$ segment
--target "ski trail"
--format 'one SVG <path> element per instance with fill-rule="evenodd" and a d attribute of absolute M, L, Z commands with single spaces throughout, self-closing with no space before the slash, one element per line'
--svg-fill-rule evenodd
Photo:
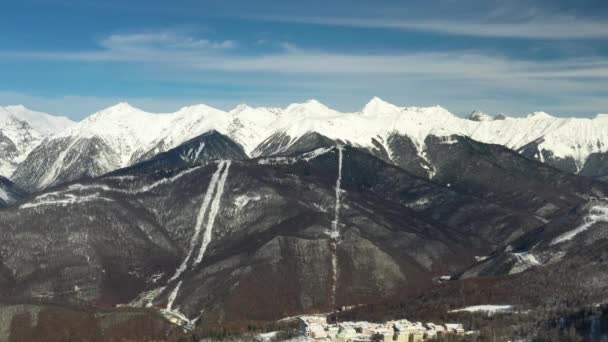
<path fill-rule="evenodd" d="M 331 255 L 331 261 L 330 280 L 330 284 L 329 303 L 332 309 L 335 308 L 336 303 L 337 281 L 337 267 L 338 269 L 337 261 L 337 257 L 336 253 L 337 245 L 336 241 L 332 239 L 329 242 L 329 247 Z"/>
<path fill-rule="evenodd" d="M 167 305 L 166 309 L 168 310 L 172 310 L 172 307 L 174 302 L 176 298 L 180 288 L 182 284 L 182 281 L 180 281 L 169 296 Z"/>
<path fill-rule="evenodd" d="M 334 219 L 332 222 L 332 230 L 331 237 L 335 239 L 339 238 L 340 234 L 339 229 L 339 218 L 341 202 L 341 187 L 342 175 L 343 153 L 343 147 L 338 145 L 338 159 L 339 157 L 338 164 L 339 162 L 338 169 L 338 175 L 336 183 L 335 194 L 336 199 L 335 208 Z"/>
<path fill-rule="evenodd" d="M 337 177 L 335 193 L 336 199 L 334 215 L 334 219 L 332 222 L 332 230 L 330 233 L 330 242 L 329 246 L 331 255 L 331 266 L 330 289 L 330 306 L 335 307 L 336 302 L 337 280 L 338 265 L 337 264 L 337 247 L 340 237 L 339 220 L 341 201 L 341 188 L 342 176 L 343 154 L 343 147 L 338 145 L 338 177 Z"/>
<path fill-rule="evenodd" d="M 188 262 L 190 259 L 193 253 L 198 240 L 199 240 L 200 232 L 203 224 L 204 218 L 214 193 L 223 168 L 226 164 L 225 160 L 220 162 L 217 169 L 211 178 L 210 183 L 208 187 L 202 204 L 199 211 L 195 225 L 194 233 L 191 239 L 190 243 L 190 247 L 187 255 L 173 276 L 169 280 L 168 282 L 172 282 L 176 279 L 186 270 Z"/>
<path fill-rule="evenodd" d="M 599 222 L 608 222 L 608 204 L 605 199 L 600 201 L 592 200 L 590 206 L 590 207 L 586 215 L 583 220 L 583 224 L 574 229 L 564 233 L 552 240 L 551 245 L 555 245 L 561 243 L 571 240 L 576 236 L 592 227 L 595 224 Z"/>
<path fill-rule="evenodd" d="M 212 236 L 212 232 L 215 220 L 220 208 L 220 203 L 226 181 L 231 163 L 231 161 L 226 161 L 225 168 L 217 186 L 217 191 L 212 203 L 211 204 L 211 208 L 209 214 L 209 216 L 203 237 L 200 250 L 198 256 L 195 261 L 194 265 L 197 265 L 201 262 L 208 245 L 210 243 Z"/>

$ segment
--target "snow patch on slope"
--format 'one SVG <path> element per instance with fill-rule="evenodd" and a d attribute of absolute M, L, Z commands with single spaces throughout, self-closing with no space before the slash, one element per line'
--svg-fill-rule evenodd
<path fill-rule="evenodd" d="M 595 224 L 599 222 L 608 222 L 608 204 L 603 201 L 599 201 L 594 203 L 590 208 L 588 214 L 584 218 L 584 223 L 579 226 L 578 227 L 559 236 L 552 241 L 550 245 L 555 245 L 561 243 L 571 240 L 579 234 L 585 232 Z"/>
<path fill-rule="evenodd" d="M 523 272 L 528 269 L 535 266 L 540 266 L 541 262 L 530 252 L 523 252 L 519 253 L 510 253 L 515 259 L 515 263 L 508 274 L 515 274 Z"/>
<path fill-rule="evenodd" d="M 470 306 L 459 309 L 449 311 L 450 313 L 463 312 L 469 312 L 474 313 L 481 312 L 490 314 L 503 313 L 509 312 L 513 311 L 513 305 L 477 305 L 475 306 Z"/>
<path fill-rule="evenodd" d="M 3 202 L 8 203 L 12 201 L 13 200 L 9 193 L 5 191 L 1 186 L 0 188 L 0 200 L 5 201 Z"/>

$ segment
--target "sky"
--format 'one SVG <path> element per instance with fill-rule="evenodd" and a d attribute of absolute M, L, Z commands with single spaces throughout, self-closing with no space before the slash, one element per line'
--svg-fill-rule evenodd
<path fill-rule="evenodd" d="M 153 0 L 1 0 L 0 8 L 0 105 L 23 104 L 33 109 L 64 115 L 78 120 L 122 100 L 151 112 L 172 112 L 183 106 L 202 103 L 228 110 L 241 103 L 257 106 L 283 106 L 313 98 L 341 111 L 357 111 L 374 96 L 401 106 L 425 106 L 440 105 L 457 114 L 464 115 L 474 110 L 520 116 L 535 111 L 545 111 L 557 116 L 591 117 L 598 113 L 608 113 L 608 1 L 436 0 L 417 1 L 353 0 L 346 1 L 194 0 L 167 1 Z"/>

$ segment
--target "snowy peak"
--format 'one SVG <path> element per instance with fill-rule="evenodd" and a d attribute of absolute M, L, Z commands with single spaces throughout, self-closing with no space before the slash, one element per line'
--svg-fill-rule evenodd
<path fill-rule="evenodd" d="M 291 104 L 285 109 L 285 113 L 289 115 L 298 116 L 321 116 L 334 115 L 339 113 L 318 101 L 313 99 L 309 99 L 304 103 L 295 103 Z"/>
<path fill-rule="evenodd" d="M 362 114 L 367 115 L 389 114 L 393 114 L 401 111 L 403 109 L 394 105 L 383 100 L 378 97 L 373 97 L 363 108 L 361 111 Z"/>
<path fill-rule="evenodd" d="M 490 115 L 485 113 L 477 110 L 476 110 L 472 112 L 471 112 L 469 116 L 467 118 L 472 121 L 479 121 L 477 122 L 486 121 L 492 121 L 495 119 Z"/>
<path fill-rule="evenodd" d="M 187 114 L 191 114 L 195 115 L 205 113 L 216 113 L 223 114 L 227 113 L 223 111 L 214 107 L 209 106 L 205 104 L 198 104 L 194 105 L 188 106 L 183 107 L 173 114 L 176 116 Z"/>
<path fill-rule="evenodd" d="M 527 116 L 528 119 L 541 120 L 555 119 L 555 117 L 545 112 L 540 111 L 536 111 L 529 114 Z"/>
<path fill-rule="evenodd" d="M 143 111 L 125 102 L 122 102 L 117 104 L 97 112 L 90 116 L 84 120 L 97 120 L 104 119 L 121 118 L 124 116 L 142 113 L 144 113 Z"/>
<path fill-rule="evenodd" d="M 240 104 L 237 106 L 229 112 L 230 114 L 237 115 L 243 112 L 249 112 L 255 110 L 254 108 L 246 104 Z"/>
<path fill-rule="evenodd" d="M 66 137 L 83 137 L 87 138 L 95 136 L 104 137 L 108 139 L 111 137 L 119 137 L 122 143 L 126 143 L 130 146 L 136 143 L 152 141 L 160 132 L 161 128 L 166 124 L 169 118 L 168 115 L 149 113 L 134 107 L 125 102 L 122 102 L 115 105 L 97 112 L 93 114 L 69 129 L 62 132 L 57 136 Z M 113 140 L 107 143 L 114 144 Z"/>
<path fill-rule="evenodd" d="M 122 111 L 137 110 L 139 109 L 131 105 L 127 102 L 120 102 L 106 109 L 107 110 Z"/>

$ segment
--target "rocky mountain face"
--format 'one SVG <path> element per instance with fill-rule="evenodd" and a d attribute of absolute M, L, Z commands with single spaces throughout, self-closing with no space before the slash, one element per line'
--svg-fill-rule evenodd
<path fill-rule="evenodd" d="M 601 254 L 596 238 L 601 237 L 602 205 L 594 206 L 598 198 L 605 198 L 608 186 L 584 177 L 566 174 L 501 146 L 484 144 L 462 136 L 426 136 L 424 153 L 419 153 L 409 136 L 392 135 L 391 144 L 378 143 L 375 149 L 350 145 L 315 132 L 284 146 L 270 144 L 251 160 L 231 137 L 214 131 L 188 141 L 153 158 L 106 175 L 55 186 L 0 211 L 0 293 L 5 297 L 93 303 L 100 305 L 125 304 L 156 307 L 195 324 L 245 320 L 270 320 L 306 312 L 326 311 L 344 305 L 354 305 L 422 293 L 432 287 L 435 278 L 461 274 L 465 277 L 502 276 L 573 262 L 554 251 L 582 241 L 592 248 L 589 255 Z M 577 261 L 591 261 L 586 251 Z M 407 163 L 412 158 L 427 164 Z M 603 278 L 605 271 L 595 270 Z"/>
<path fill-rule="evenodd" d="M 608 181 L 608 153 L 604 152 L 605 153 L 592 153 L 587 160 L 584 166 L 579 173 L 581 175 L 605 181 Z"/>
<path fill-rule="evenodd" d="M 26 193 L 7 178 L 0 176 L 0 208 L 5 207 L 25 197 Z"/>

